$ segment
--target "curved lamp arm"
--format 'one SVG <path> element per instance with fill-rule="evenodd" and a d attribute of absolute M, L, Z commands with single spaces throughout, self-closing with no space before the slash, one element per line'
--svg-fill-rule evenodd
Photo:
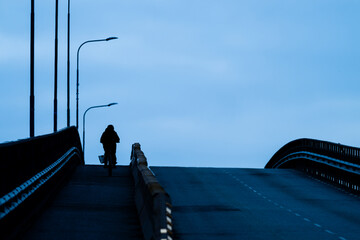
<path fill-rule="evenodd" d="M 112 103 L 104 105 L 99 105 L 90 107 L 84 112 L 83 117 L 83 154 L 85 158 L 85 118 L 87 112 L 91 109 L 97 108 L 108 107 L 118 104 L 119 103 Z M 85 161 L 85 160 L 84 158 L 84 163 Z"/>
<path fill-rule="evenodd" d="M 77 64 L 76 79 L 77 77 L 76 86 L 76 127 L 78 130 L 78 119 L 79 99 L 79 53 L 82 46 L 87 43 L 94 42 L 108 41 L 118 39 L 117 37 L 107 37 L 109 38 L 101 39 L 89 40 L 84 42 L 78 47 L 77 54 Z"/>

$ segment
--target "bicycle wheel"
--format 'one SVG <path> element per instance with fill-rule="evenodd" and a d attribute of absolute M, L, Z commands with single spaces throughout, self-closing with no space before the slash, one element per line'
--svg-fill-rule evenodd
<path fill-rule="evenodd" d="M 112 176 L 112 166 L 113 168 L 112 164 L 113 165 L 112 161 L 112 157 L 111 154 L 109 154 L 108 159 L 108 175 L 111 176 Z"/>

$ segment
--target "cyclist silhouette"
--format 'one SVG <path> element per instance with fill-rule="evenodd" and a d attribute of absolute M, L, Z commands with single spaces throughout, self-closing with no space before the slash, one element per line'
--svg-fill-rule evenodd
<path fill-rule="evenodd" d="M 104 150 L 105 154 L 105 166 L 109 165 L 108 164 L 108 155 L 111 154 L 113 160 L 113 165 L 117 164 L 116 159 L 116 143 L 120 143 L 120 139 L 117 133 L 115 132 L 114 127 L 113 125 L 108 125 L 101 137 L 100 141 L 103 145 Z"/>

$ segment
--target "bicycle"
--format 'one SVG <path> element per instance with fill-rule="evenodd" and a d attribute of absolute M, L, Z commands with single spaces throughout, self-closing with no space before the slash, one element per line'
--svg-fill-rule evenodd
<path fill-rule="evenodd" d="M 106 155 L 105 166 L 107 162 L 108 170 L 108 176 L 112 176 L 112 168 L 116 167 L 115 166 L 115 164 L 112 153 L 110 150 Z"/>

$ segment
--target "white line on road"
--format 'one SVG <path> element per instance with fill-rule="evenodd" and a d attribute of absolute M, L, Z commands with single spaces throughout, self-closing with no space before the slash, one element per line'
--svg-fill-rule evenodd
<path fill-rule="evenodd" d="M 319 224 L 315 224 L 317 223 L 313 224 L 317 227 L 321 228 L 323 227 Z"/>
<path fill-rule="evenodd" d="M 282 209 L 286 208 L 285 207 L 273 201 L 254 189 L 243 181 L 242 181 L 235 176 L 230 173 L 226 171 L 223 171 L 226 173 L 231 176 L 239 182 L 244 186 L 251 190 L 259 196 L 271 203 L 281 208 Z M 285 209 L 289 212 L 294 214 L 295 216 L 300 217 L 302 216 L 298 213 L 292 211 L 294 210 L 290 209 Z M 338 235 L 333 232 L 327 229 L 324 230 L 324 231 L 332 235 Z M 314 225 L 315 226 L 319 228 L 322 228 L 321 224 L 313 223 Z M 307 218 L 304 217 L 303 220 L 307 222 L 311 222 L 311 220 Z M 339 236 L 338 239 L 341 240 L 347 240 L 346 238 Z M 314 179 L 325 184 L 327 184 L 322 181 L 319 181 L 318 179 Z M 355 197 L 359 197 L 350 193 L 350 194 L 347 195 L 352 195 Z M 339 189 L 340 191 L 344 191 L 343 189 Z"/>

